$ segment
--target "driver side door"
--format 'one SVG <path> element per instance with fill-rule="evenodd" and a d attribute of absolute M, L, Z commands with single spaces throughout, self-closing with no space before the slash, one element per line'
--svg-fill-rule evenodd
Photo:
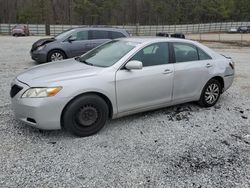
<path fill-rule="evenodd" d="M 134 60 L 142 61 L 143 67 L 141 70 L 129 70 L 122 68 L 116 72 L 116 87 L 117 97 L 118 113 L 126 113 L 130 111 L 142 111 L 146 109 L 154 108 L 158 106 L 163 106 L 171 102 L 172 98 L 173 79 L 174 71 L 173 65 L 170 61 L 169 50 L 169 46 L 167 42 L 163 42 L 159 43 L 155 43 L 148 46 L 136 53 L 129 61 Z"/>
<path fill-rule="evenodd" d="M 68 55 L 69 53 L 70 58 L 82 55 L 90 50 L 92 47 L 89 40 L 89 31 L 87 30 L 83 30 L 81 31 L 77 31 L 70 36 L 67 41 L 64 42 L 64 48 L 66 49 L 65 52 L 66 50 Z"/>

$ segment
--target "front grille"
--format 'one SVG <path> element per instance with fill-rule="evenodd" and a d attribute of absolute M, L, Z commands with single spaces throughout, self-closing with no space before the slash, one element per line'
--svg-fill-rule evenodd
<path fill-rule="evenodd" d="M 10 94 L 11 98 L 13 98 L 24 88 L 17 85 L 13 85 L 11 89 Z"/>

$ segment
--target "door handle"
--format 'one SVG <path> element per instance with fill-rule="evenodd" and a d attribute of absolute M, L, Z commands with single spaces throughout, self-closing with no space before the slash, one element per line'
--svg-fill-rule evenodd
<path fill-rule="evenodd" d="M 163 74 L 171 74 L 173 71 L 169 69 L 165 69 L 167 70 L 164 70 Z"/>
<path fill-rule="evenodd" d="M 210 68 L 214 66 L 209 63 L 207 65 L 206 63 L 206 68 Z"/>

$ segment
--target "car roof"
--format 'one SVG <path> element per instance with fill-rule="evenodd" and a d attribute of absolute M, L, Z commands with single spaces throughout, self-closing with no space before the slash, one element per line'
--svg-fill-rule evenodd
<path fill-rule="evenodd" d="M 99 30 L 114 31 L 125 31 L 125 29 L 121 28 L 106 27 L 75 27 L 77 28 L 72 28 L 68 30 Z"/>
<path fill-rule="evenodd" d="M 135 37 L 121 38 L 120 40 L 131 42 L 139 43 L 143 43 L 160 42 L 186 42 L 193 43 L 195 42 L 187 39 L 172 38 L 168 37 L 154 37 L 150 36 L 148 37 Z"/>

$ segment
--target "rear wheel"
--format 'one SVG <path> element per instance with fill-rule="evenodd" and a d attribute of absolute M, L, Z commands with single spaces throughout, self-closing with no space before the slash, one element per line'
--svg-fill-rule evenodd
<path fill-rule="evenodd" d="M 64 52 L 60 50 L 54 50 L 50 52 L 49 51 L 48 58 L 48 62 L 60 61 L 61 60 L 66 59 L 66 56 Z"/>
<path fill-rule="evenodd" d="M 210 107 L 215 105 L 219 99 L 221 94 L 222 89 L 221 85 L 219 81 L 215 79 L 212 79 L 206 84 L 201 95 L 199 102 L 200 105 L 206 107 Z"/>
<path fill-rule="evenodd" d="M 62 119 L 63 121 L 63 125 L 65 129 L 77 136 L 83 137 L 92 135 L 96 133 L 102 129 L 106 122 L 108 118 L 109 111 L 108 106 L 104 100 L 98 96 L 94 95 L 84 95 L 84 96 L 77 98 L 70 103 L 66 108 L 63 115 Z"/>

